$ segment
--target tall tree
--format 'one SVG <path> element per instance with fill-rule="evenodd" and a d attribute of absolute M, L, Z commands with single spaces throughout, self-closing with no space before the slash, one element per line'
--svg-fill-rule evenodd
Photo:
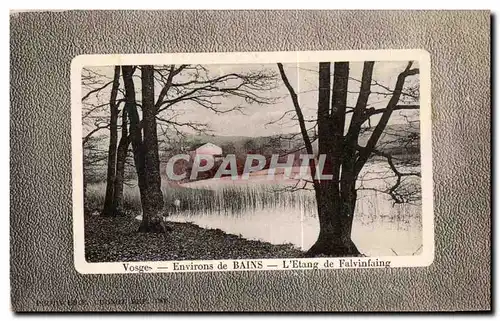
<path fill-rule="evenodd" d="M 110 129 L 111 125 L 110 119 L 111 105 L 115 104 L 113 111 L 115 111 L 121 101 L 116 99 L 117 91 L 116 75 L 111 80 L 103 74 L 88 68 L 84 68 L 82 74 L 82 88 L 84 92 L 82 96 L 82 123 L 84 130 L 84 134 L 82 138 L 82 147 L 84 151 L 84 169 L 84 193 L 86 193 L 87 182 L 90 180 L 96 181 L 99 176 L 97 172 L 100 167 L 109 159 L 109 149 L 105 150 L 100 148 L 102 142 L 105 142 L 97 135 L 105 129 Z M 110 85 L 114 85 L 111 90 L 112 94 L 103 94 Z M 101 101 L 103 97 L 107 97 L 104 103 Z"/>
<path fill-rule="evenodd" d="M 349 72 L 349 62 L 338 62 L 334 63 L 333 84 L 331 84 L 331 64 L 327 62 L 320 62 L 319 69 L 317 123 L 318 154 L 324 158 L 323 172 L 316 176 L 316 168 L 312 159 L 309 164 L 316 198 L 320 228 L 318 239 L 306 253 L 310 256 L 324 255 L 339 256 L 358 256 L 360 252 L 351 238 L 352 225 L 357 197 L 356 185 L 360 172 L 371 155 L 379 155 L 387 158 L 399 185 L 402 176 L 419 176 L 419 173 L 403 173 L 394 166 L 391 156 L 377 150 L 376 146 L 394 110 L 417 109 L 418 105 L 399 105 L 406 78 L 419 73 L 418 68 L 412 68 L 413 63 L 409 62 L 404 70 L 398 76 L 395 87 L 390 93 L 390 98 L 385 108 L 379 109 L 367 108 L 371 91 L 374 62 L 365 62 L 356 106 L 348 108 L 347 103 Z M 312 145 L 298 98 L 286 75 L 282 63 L 277 64 L 282 79 L 290 94 L 307 153 L 313 154 Z M 362 132 L 362 125 L 374 115 L 382 115 L 365 146 L 358 146 L 359 137 Z M 347 131 L 344 136 L 347 121 L 346 113 L 352 113 Z M 389 189 L 389 193 L 394 193 L 397 187 Z"/>
<path fill-rule="evenodd" d="M 141 204 L 143 212 L 143 219 L 139 231 L 143 232 L 156 231 L 164 231 L 165 229 L 161 220 L 157 219 L 158 211 L 163 205 L 163 199 L 160 188 L 159 165 L 156 132 L 154 104 L 154 86 L 152 66 L 142 66 L 141 70 L 142 104 L 142 114 L 144 119 L 140 120 L 137 105 L 135 87 L 133 77 L 136 67 L 132 66 L 122 66 L 122 70 L 125 90 L 125 105 L 130 123 L 130 138 L 134 155 L 134 161 L 138 179 L 138 184 L 140 192 Z"/>
<path fill-rule="evenodd" d="M 128 115 L 128 141 L 120 142 L 120 146 L 125 146 L 130 141 L 134 156 L 134 162 L 137 174 L 143 212 L 140 232 L 164 231 L 165 227 L 160 216 L 163 205 L 163 196 L 161 190 L 161 184 L 158 129 L 165 135 L 173 134 L 182 135 L 181 127 L 197 131 L 205 129 L 206 125 L 196 121 L 178 121 L 179 113 L 174 109 L 175 105 L 188 102 L 216 113 L 224 113 L 241 109 L 240 104 L 226 109 L 220 108 L 221 100 L 231 96 L 242 99 L 247 103 L 267 104 L 273 102 L 274 98 L 258 95 L 259 90 L 264 92 L 275 87 L 276 83 L 274 74 L 262 72 L 249 72 L 245 74 L 231 73 L 223 75 L 218 74 L 214 75 L 206 68 L 200 65 L 158 66 L 145 65 L 141 66 L 122 66 L 122 73 L 124 84 L 125 107 L 124 112 Z M 138 68 L 141 72 L 141 102 L 137 102 L 134 74 Z M 127 134 L 123 132 L 127 126 L 125 117 L 122 121 L 122 140 Z M 118 151 L 117 174 L 123 154 Z M 118 173 L 114 183 L 120 182 Z M 161 88 L 156 96 L 155 88 Z M 115 193 L 121 190 L 115 186 Z"/>
<path fill-rule="evenodd" d="M 123 195 L 123 191 L 125 176 L 125 168 L 126 160 L 130 143 L 130 138 L 128 135 L 128 122 L 127 118 L 128 116 L 127 109 L 123 108 L 122 114 L 121 131 L 121 136 L 120 141 L 118 145 L 117 151 L 116 166 L 116 172 L 114 184 L 113 209 L 115 216 L 120 216 L 124 215 L 123 202 L 124 204 Z"/>
<path fill-rule="evenodd" d="M 110 110 L 110 117 L 109 128 L 110 134 L 108 154 L 107 172 L 106 191 L 104 205 L 102 212 L 102 216 L 113 216 L 115 213 L 113 205 L 116 170 L 116 152 L 118 137 L 118 129 L 117 125 L 119 110 L 117 99 L 119 85 L 120 71 L 120 67 L 116 66 L 114 70 L 114 75 L 110 98 L 109 104 Z"/>
<path fill-rule="evenodd" d="M 142 94 L 142 127 L 144 136 L 141 149 L 144 167 L 144 172 L 146 184 L 145 195 L 145 201 L 143 204 L 143 218 L 140 231 L 147 232 L 151 230 L 151 219 L 155 217 L 163 207 L 163 195 L 161 191 L 160 163 L 159 158 L 157 130 L 156 118 L 157 108 L 155 105 L 154 82 L 154 69 L 152 65 L 141 66 Z M 152 220 L 161 224 L 162 220 Z"/>
<path fill-rule="evenodd" d="M 123 94 L 124 89 L 120 85 L 120 66 L 115 66 L 112 79 L 98 69 L 84 68 L 82 74 L 82 85 L 84 92 L 82 99 L 82 120 L 85 130 L 82 139 L 82 146 L 87 155 L 103 154 L 93 158 L 92 166 L 86 166 L 84 172 L 84 186 L 88 184 L 87 172 L 99 168 L 98 163 L 107 160 L 106 171 L 106 191 L 105 202 L 101 213 L 106 216 L 116 216 L 124 214 L 123 203 L 123 187 L 125 180 L 125 168 L 130 142 L 130 138 L 128 134 L 128 123 L 127 108 L 122 108 L 121 124 L 117 124 L 120 117 L 120 105 L 125 102 L 123 97 L 118 98 L 118 94 Z M 105 129 L 110 131 L 108 147 L 105 151 L 95 146 L 96 136 Z M 121 127 L 121 136 L 117 148 L 118 132 Z M 90 175 L 95 176 L 96 172 Z"/>

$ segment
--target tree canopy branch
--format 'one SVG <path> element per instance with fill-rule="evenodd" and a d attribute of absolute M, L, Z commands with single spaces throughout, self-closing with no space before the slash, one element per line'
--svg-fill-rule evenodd
<path fill-rule="evenodd" d="M 181 65 L 179 68 L 175 69 L 175 65 L 171 65 L 169 71 L 168 77 L 167 78 L 166 83 L 162 89 L 155 105 L 155 109 L 158 110 L 160 107 L 172 84 L 173 79 L 175 75 L 179 74 L 182 70 L 188 66 L 189 65 Z"/>
<path fill-rule="evenodd" d="M 396 178 L 396 182 L 389 188 L 385 190 L 376 190 L 382 192 L 389 194 L 394 201 L 394 203 L 398 204 L 405 203 L 406 201 L 403 196 L 398 193 L 398 189 L 401 185 L 403 177 L 412 176 L 421 177 L 421 172 L 402 172 L 395 166 L 393 157 L 391 154 L 374 149 L 373 148 L 372 153 L 378 156 L 384 157 L 387 161 L 390 168 Z M 363 151 L 365 148 L 358 145 L 358 150 Z"/>
<path fill-rule="evenodd" d="M 90 91 L 85 95 L 82 97 L 82 101 L 83 101 L 89 98 L 90 95 L 104 89 L 108 86 L 113 83 L 113 81 L 109 81 L 102 86 L 94 89 Z"/>
<path fill-rule="evenodd" d="M 419 69 L 411 69 L 414 61 L 409 61 L 404 71 L 399 74 L 397 80 L 394 92 L 385 109 L 378 123 L 368 141 L 365 149 L 360 154 L 356 162 L 356 173 L 359 173 L 371 154 L 384 130 L 390 118 L 392 113 L 398 104 L 400 99 L 401 94 L 405 81 L 408 76 L 414 75 L 419 73 Z"/>
<path fill-rule="evenodd" d="M 285 72 L 282 63 L 277 63 L 280 74 L 283 81 L 290 94 L 293 104 L 294 108 L 296 112 L 299 123 L 299 125 L 304 142 L 306 150 L 309 155 L 313 155 L 313 150 L 312 146 L 311 141 L 307 132 L 304 119 L 300 105 L 298 99 L 298 97 L 292 85 L 291 85 Z M 311 172 L 311 176 L 314 178 L 316 175 L 316 170 L 313 162 L 309 162 Z M 316 180 L 313 181 L 315 186 L 318 184 Z"/>

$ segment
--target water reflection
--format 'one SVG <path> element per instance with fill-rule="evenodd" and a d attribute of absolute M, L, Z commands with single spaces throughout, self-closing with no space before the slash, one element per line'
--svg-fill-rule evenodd
<path fill-rule="evenodd" d="M 278 196 L 268 190 L 259 192 L 268 195 L 259 200 L 258 193 L 254 200 L 248 196 L 248 202 L 252 205 L 241 207 L 233 206 L 233 211 L 227 203 L 227 195 L 217 189 L 211 196 L 214 200 L 220 197 L 226 201 L 225 206 L 217 208 L 213 206 L 203 210 L 187 209 L 175 211 L 166 220 L 178 222 L 190 222 L 205 228 L 218 228 L 228 233 L 239 235 L 248 239 L 265 241 L 275 244 L 291 243 L 305 251 L 316 241 L 319 231 L 319 225 L 313 193 L 305 191 L 293 193 L 287 196 L 282 195 Z M 352 238 L 362 253 L 369 256 L 384 255 L 412 255 L 418 250 L 422 243 L 421 222 L 421 207 L 407 204 L 394 205 L 386 194 L 370 191 L 363 191 L 358 202 L 353 225 Z M 192 200 L 187 204 L 193 206 Z M 262 201 L 268 198 L 270 202 Z"/>

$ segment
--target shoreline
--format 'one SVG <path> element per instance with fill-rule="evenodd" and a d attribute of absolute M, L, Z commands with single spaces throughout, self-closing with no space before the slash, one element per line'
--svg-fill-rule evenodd
<path fill-rule="evenodd" d="M 283 244 L 277 245 L 262 241 L 254 240 L 249 240 L 237 235 L 227 233 L 219 229 L 206 229 L 192 223 L 164 222 L 169 227 L 173 230 L 164 234 L 146 233 L 138 233 L 140 222 L 130 217 L 119 217 L 115 218 L 85 215 L 85 257 L 88 262 L 123 262 L 156 261 L 207 260 L 240 259 L 293 258 L 301 258 L 306 253 L 291 244 Z"/>

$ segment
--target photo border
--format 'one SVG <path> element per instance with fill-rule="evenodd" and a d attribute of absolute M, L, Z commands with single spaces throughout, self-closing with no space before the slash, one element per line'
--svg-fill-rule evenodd
<path fill-rule="evenodd" d="M 426 50 L 417 49 L 413 50 L 360 50 L 338 51 L 299 51 L 200 53 L 131 54 L 80 55 L 74 58 L 71 64 L 71 117 L 73 212 L 73 233 L 74 265 L 76 270 L 82 274 L 150 273 L 193 272 L 234 271 L 246 271 L 255 269 L 232 269 L 192 270 L 173 271 L 173 263 L 213 264 L 216 268 L 220 263 L 231 266 L 230 262 L 251 260 L 198 260 L 89 263 L 85 259 L 83 195 L 83 157 L 81 141 L 82 128 L 81 109 L 81 71 L 84 66 L 101 66 L 155 64 L 184 64 L 188 63 L 207 64 L 241 64 L 288 63 L 303 63 L 325 61 L 346 61 L 351 62 L 368 61 L 402 61 L 415 60 L 419 62 L 420 76 L 420 116 L 422 208 L 422 251 L 420 255 L 412 256 L 390 256 L 330 258 L 296 258 L 302 262 L 318 262 L 318 268 L 336 269 L 340 267 L 340 260 L 366 261 L 370 260 L 391 261 L 390 267 L 410 267 L 429 266 L 434 261 L 434 225 L 432 164 L 431 99 L 430 54 Z M 278 265 L 287 259 L 257 259 L 251 261 L 263 261 L 263 268 L 258 270 L 288 270 L 295 269 L 273 268 L 266 265 Z M 136 266 L 148 266 L 152 269 L 148 271 L 128 271 L 124 269 L 124 263 Z M 326 259 L 334 263 L 333 267 L 324 267 Z"/>

